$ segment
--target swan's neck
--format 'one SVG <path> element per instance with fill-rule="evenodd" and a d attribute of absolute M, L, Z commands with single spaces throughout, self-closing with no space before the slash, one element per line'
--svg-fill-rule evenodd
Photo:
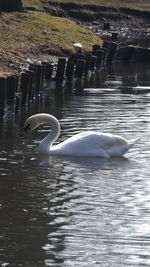
<path fill-rule="evenodd" d="M 51 115 L 45 114 L 43 114 L 43 118 L 41 118 L 41 123 L 39 122 L 41 124 L 46 124 L 50 126 L 51 127 L 51 131 L 50 132 L 41 142 L 39 146 L 39 149 L 41 153 L 48 153 L 50 150 L 50 148 L 52 145 L 57 139 L 60 133 L 60 125 L 57 119 Z"/>

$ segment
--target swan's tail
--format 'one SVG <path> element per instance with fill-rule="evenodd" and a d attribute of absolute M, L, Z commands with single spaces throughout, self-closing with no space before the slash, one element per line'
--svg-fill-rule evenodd
<path fill-rule="evenodd" d="M 130 148 L 131 147 L 139 141 L 143 136 L 140 137 L 135 139 L 132 139 L 128 141 L 129 147 Z"/>

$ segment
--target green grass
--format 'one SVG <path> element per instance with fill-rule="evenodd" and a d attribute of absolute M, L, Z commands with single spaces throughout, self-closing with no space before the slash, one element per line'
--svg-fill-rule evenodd
<path fill-rule="evenodd" d="M 9 52 L 13 50 L 16 54 L 29 52 L 34 53 L 39 52 L 44 53 L 55 53 L 60 54 L 64 51 L 72 51 L 73 49 L 72 43 L 77 42 L 81 42 L 86 50 L 90 50 L 93 44 L 100 44 L 102 43 L 101 39 L 89 31 L 81 27 L 74 22 L 64 18 L 57 17 L 51 16 L 47 13 L 34 11 L 30 11 L 26 13 L 2 13 L 0 16 L 0 52 Z"/>
<path fill-rule="evenodd" d="M 150 0 L 62 0 L 56 0 L 58 1 L 53 0 L 52 2 L 68 2 L 79 3 L 92 4 L 96 4 L 108 6 L 119 7 L 124 7 L 137 8 L 145 10 L 150 10 Z M 40 0 L 22 0 L 24 6 L 30 6 L 34 7 L 37 6 L 42 7 L 43 4 L 41 3 L 44 1 Z M 46 4 L 48 5 L 49 0 L 44 0 L 45 6 Z"/>
<path fill-rule="evenodd" d="M 91 50 L 93 44 L 102 44 L 102 40 L 98 37 L 89 31 L 78 25 L 74 22 L 65 18 L 50 16 L 48 13 L 36 11 L 27 11 L 29 12 L 19 13 L 15 12 L 9 13 L 0 13 L 0 54 L 1 52 L 0 64 L 1 70 L 6 63 L 6 66 L 12 64 L 21 63 L 23 59 L 27 58 L 29 54 L 35 56 L 34 57 L 42 55 L 44 53 L 50 55 L 61 55 L 65 52 L 71 52 L 74 50 L 72 44 L 75 42 L 81 42 L 87 51 Z M 96 4 L 119 7 L 125 6 L 150 10 L 150 0 L 110 0 L 103 1 L 105 0 L 76 0 L 74 1 L 72 0 L 73 4 L 75 2 L 79 3 Z M 22 0 L 24 6 L 36 7 L 42 10 L 42 6 L 48 6 L 49 0 Z M 70 0 L 65 0 L 61 2 L 72 2 Z"/>

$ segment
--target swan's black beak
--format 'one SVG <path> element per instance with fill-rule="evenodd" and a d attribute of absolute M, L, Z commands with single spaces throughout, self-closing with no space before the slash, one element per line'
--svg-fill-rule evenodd
<path fill-rule="evenodd" d="M 30 124 L 29 124 L 25 126 L 24 129 L 24 137 L 25 137 L 29 135 L 31 131 Z"/>

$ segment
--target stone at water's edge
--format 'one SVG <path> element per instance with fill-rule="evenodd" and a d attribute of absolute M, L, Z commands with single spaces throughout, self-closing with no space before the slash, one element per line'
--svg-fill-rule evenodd
<path fill-rule="evenodd" d="M 22 2 L 21 0 L 0 0 L 0 11 L 7 11 L 5 12 L 18 11 L 18 12 L 21 11 L 19 12 L 23 11 L 23 7 Z"/>
<path fill-rule="evenodd" d="M 127 62 L 148 62 L 150 58 L 150 49 L 148 48 L 139 47 L 135 46 L 124 46 L 126 47 L 121 47 L 117 49 L 114 60 L 116 61 Z"/>
<path fill-rule="evenodd" d="M 132 61 L 137 62 L 142 62 L 149 61 L 150 57 L 150 49 L 145 48 L 141 47 L 136 47 L 135 51 L 133 55 Z"/>
<path fill-rule="evenodd" d="M 121 47 L 116 51 L 115 60 L 125 62 L 130 62 L 132 59 L 135 49 L 135 47 L 133 46 L 124 46 L 126 47 Z"/>

